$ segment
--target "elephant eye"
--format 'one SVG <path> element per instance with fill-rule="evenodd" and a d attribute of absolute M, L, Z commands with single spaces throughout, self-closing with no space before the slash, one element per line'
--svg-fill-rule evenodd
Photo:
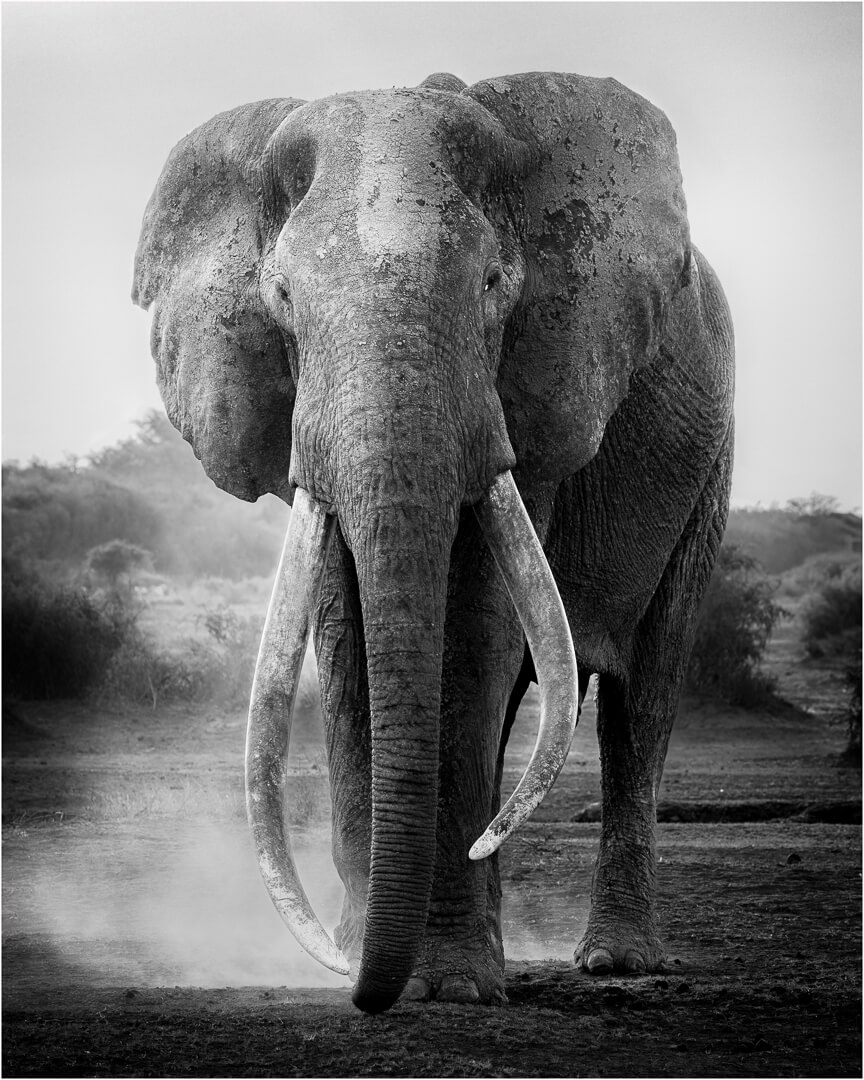
<path fill-rule="evenodd" d="M 484 294 L 488 293 L 497 286 L 501 279 L 501 270 L 497 266 L 487 270 L 487 271 L 483 289 Z"/>

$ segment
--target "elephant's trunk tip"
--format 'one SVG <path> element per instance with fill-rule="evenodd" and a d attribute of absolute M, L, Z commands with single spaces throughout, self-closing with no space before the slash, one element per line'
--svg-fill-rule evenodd
<path fill-rule="evenodd" d="M 360 1010 L 370 1015 L 377 1015 L 391 1008 L 399 998 L 403 988 L 402 986 L 397 988 L 389 987 L 385 989 L 377 987 L 370 987 L 362 977 L 352 991 L 352 1002 Z"/>

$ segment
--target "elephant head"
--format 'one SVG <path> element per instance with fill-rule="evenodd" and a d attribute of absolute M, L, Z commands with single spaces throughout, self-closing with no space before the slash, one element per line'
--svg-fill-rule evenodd
<path fill-rule="evenodd" d="M 166 409 L 218 485 L 247 500 L 271 491 L 295 506 L 259 656 L 247 744 L 247 801 L 261 867 L 272 898 L 305 947 L 339 971 L 345 961 L 314 918 L 297 879 L 282 819 L 287 725 L 311 610 L 335 519 L 355 562 L 362 611 L 372 727 L 373 812 L 371 871 L 363 955 L 354 1001 L 373 1012 L 395 1001 L 410 974 L 425 924 L 435 849 L 440 692 L 448 565 L 461 507 L 473 505 L 518 609 L 535 658 L 544 704 L 537 750 L 517 792 L 470 854 L 488 855 L 540 801 L 563 763 L 577 714 L 575 664 L 566 618 L 543 553 L 509 473 L 514 468 L 522 490 L 562 480 L 590 461 L 633 373 L 656 355 L 670 303 L 688 278 L 689 244 L 673 134 L 661 112 L 614 81 L 532 73 L 465 86 L 451 76 L 433 76 L 418 88 L 345 94 L 304 104 L 291 99 L 266 101 L 221 114 L 186 137 L 172 152 L 146 212 L 136 263 L 134 300 L 152 311 L 151 345 Z"/>

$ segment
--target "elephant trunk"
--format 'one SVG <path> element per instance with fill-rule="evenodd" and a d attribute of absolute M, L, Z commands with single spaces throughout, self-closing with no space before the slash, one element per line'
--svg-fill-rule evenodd
<path fill-rule="evenodd" d="M 362 957 L 353 999 L 357 1007 L 374 1014 L 393 1005 L 410 977 L 424 933 L 435 861 L 439 758 L 439 721 L 446 594 L 450 552 L 458 518 L 459 500 L 454 498 L 440 506 L 390 504 L 364 509 L 359 522 L 342 513 L 340 520 L 354 554 L 360 592 L 368 676 L 372 745 L 372 828 L 370 876 Z"/>

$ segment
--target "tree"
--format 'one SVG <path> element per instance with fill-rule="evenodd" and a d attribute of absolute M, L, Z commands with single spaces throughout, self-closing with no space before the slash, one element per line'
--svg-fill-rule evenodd
<path fill-rule="evenodd" d="M 788 500 L 785 507 L 787 512 L 800 516 L 825 516 L 839 512 L 839 500 L 834 496 L 812 492 L 809 497 L 799 497 Z"/>
<path fill-rule="evenodd" d="M 110 589 L 130 588 L 133 571 L 150 567 L 152 558 L 150 552 L 139 546 L 120 539 L 116 539 L 92 548 L 86 555 L 86 568 L 98 578 L 102 578 Z"/>

